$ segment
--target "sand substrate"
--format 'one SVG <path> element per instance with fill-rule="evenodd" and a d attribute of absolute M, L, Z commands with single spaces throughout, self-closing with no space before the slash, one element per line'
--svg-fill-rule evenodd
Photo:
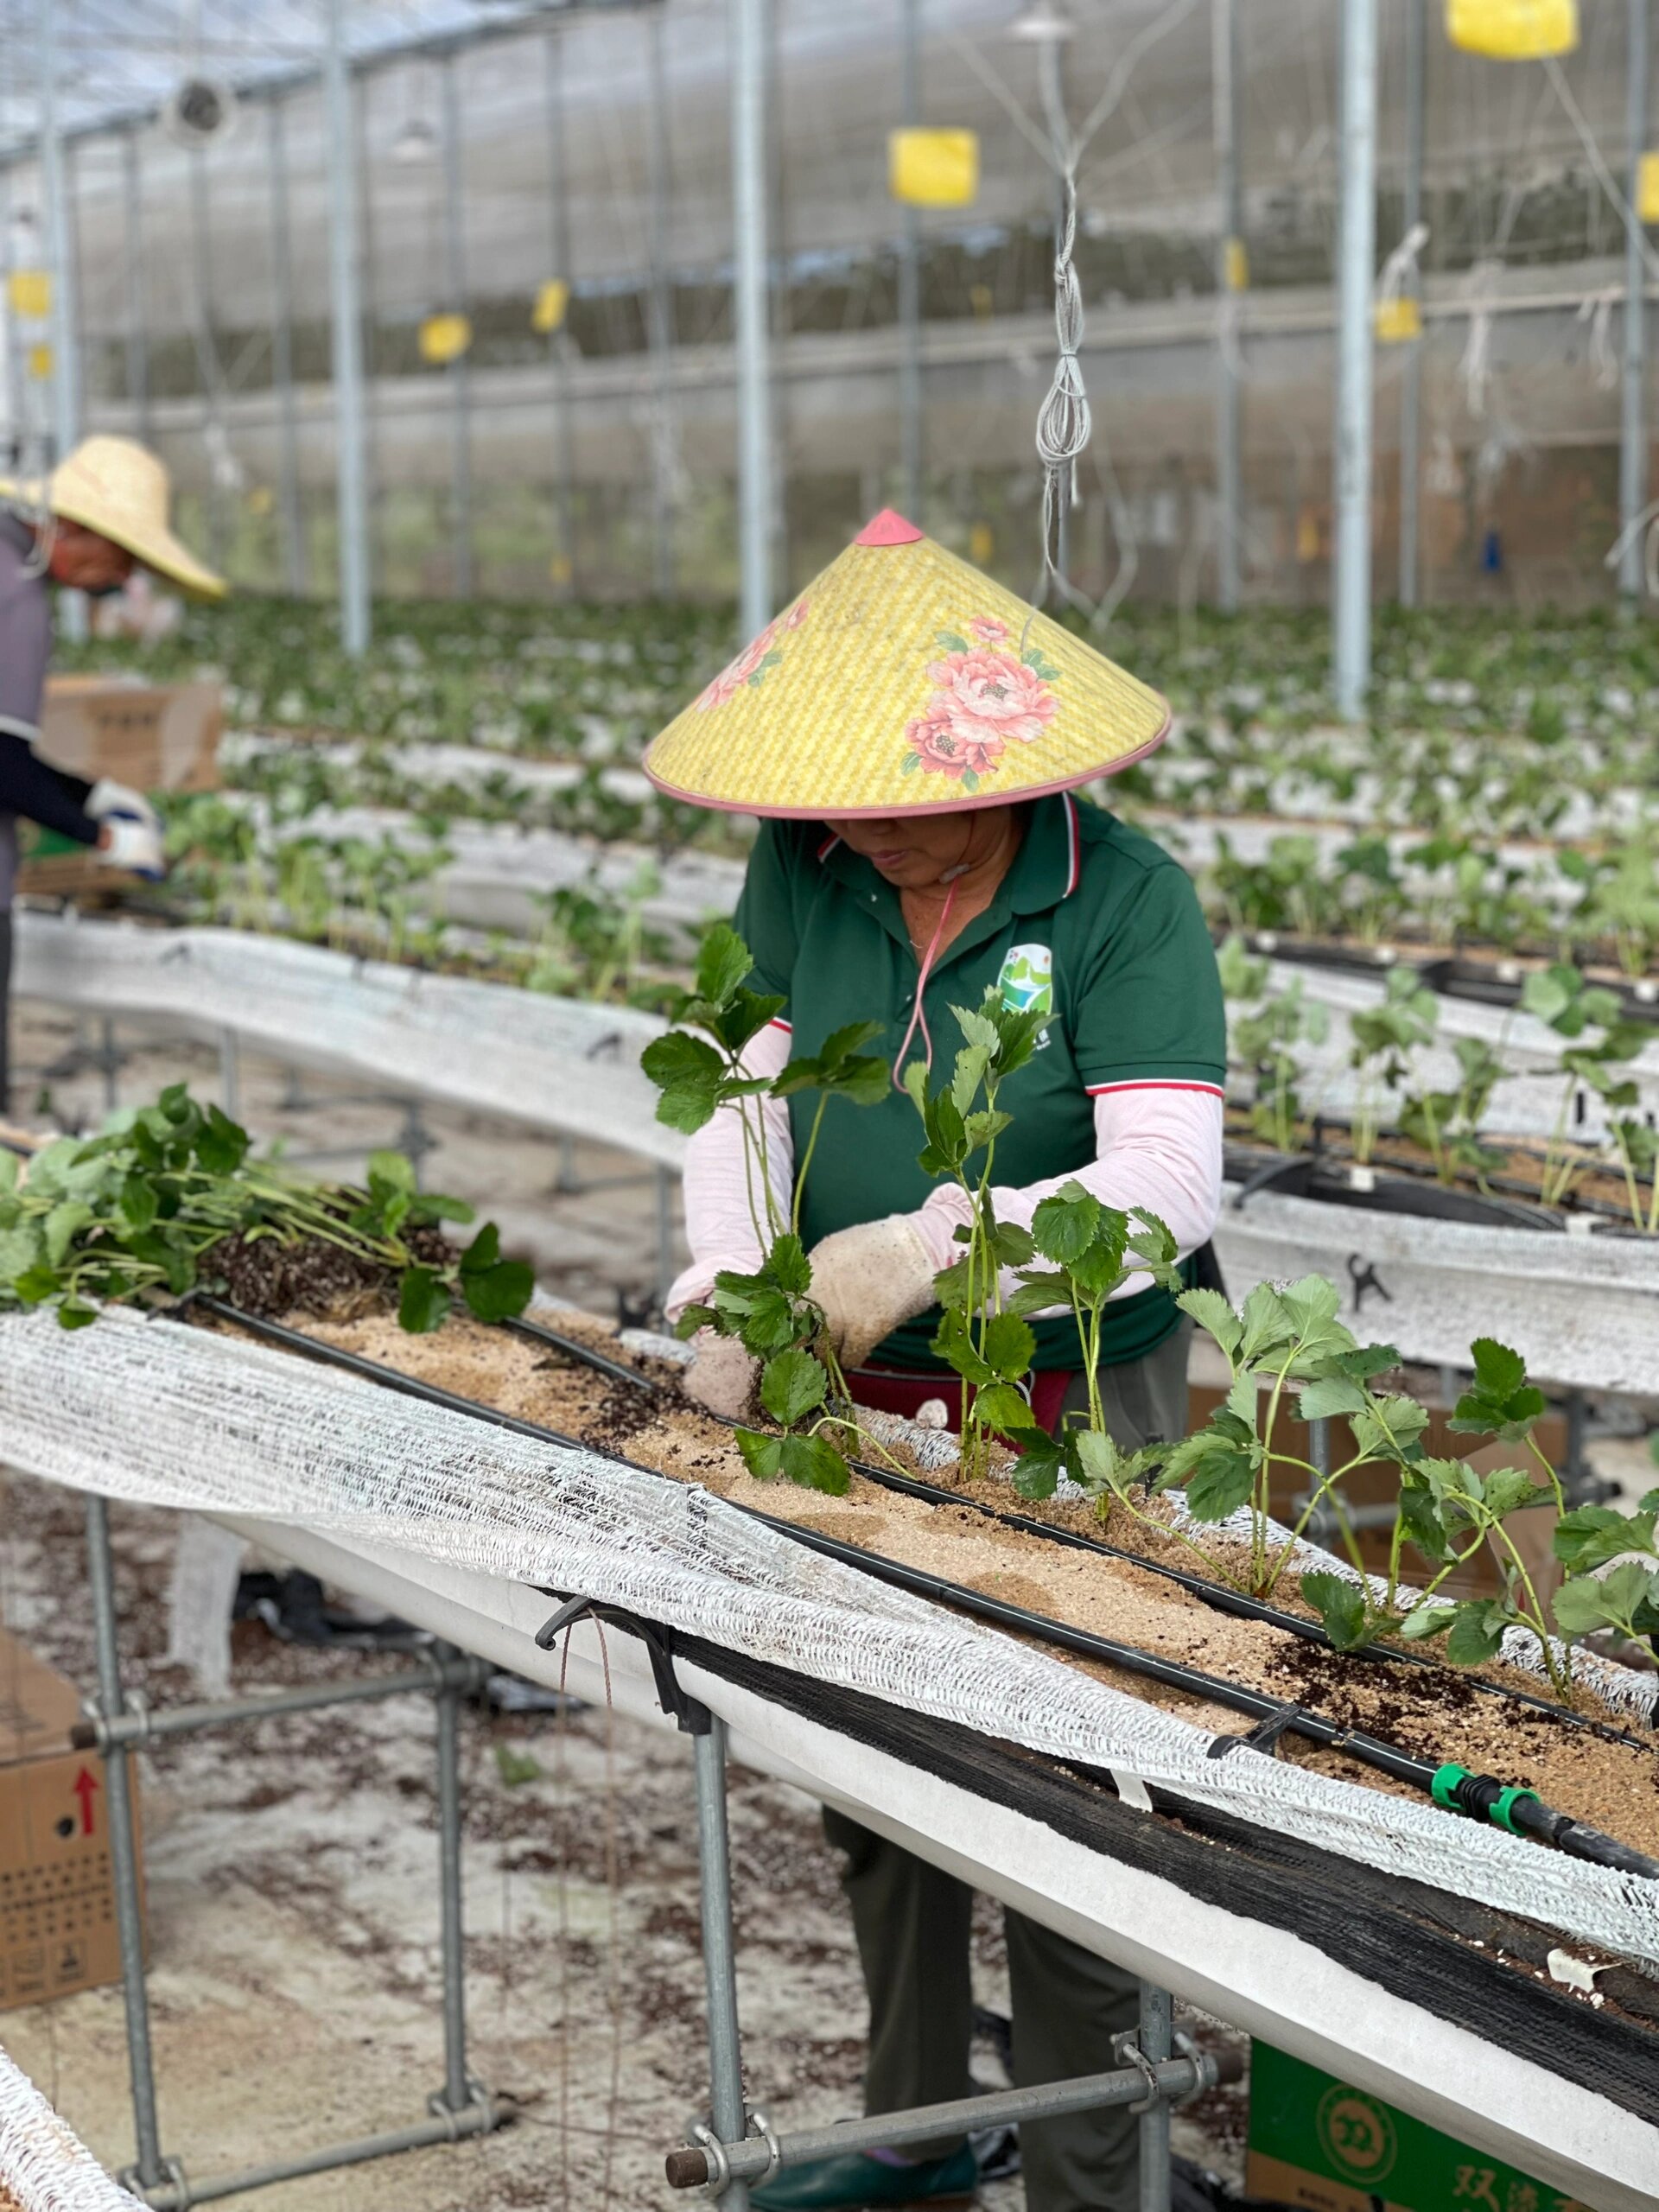
<path fill-rule="evenodd" d="M 686 1402 L 676 1389 L 674 1367 L 624 1353 L 604 1325 L 563 1312 L 542 1317 L 547 1325 L 598 1346 L 659 1382 L 658 1395 L 607 1378 L 539 1343 L 455 1316 L 431 1336 L 409 1336 L 386 1312 L 330 1321 L 295 1314 L 289 1323 L 312 1337 L 729 1499 L 1052 1618 L 1302 1704 L 1433 1764 L 1451 1760 L 1536 1791 L 1547 1803 L 1646 1852 L 1659 1853 L 1659 1735 L 1643 1751 L 1479 1689 L 1468 1673 L 1449 1667 L 1343 1658 L 1285 1630 L 1225 1615 L 1153 1571 L 1001 1526 L 969 1505 L 932 1504 L 892 1491 L 855 1472 L 848 1494 L 837 1498 L 748 1476 L 728 1428 Z M 1171 1540 L 1160 1541 L 1120 1510 L 1105 1530 L 1077 1506 L 1031 1507 L 987 1479 L 972 1494 L 1006 1509 L 1088 1526 L 1118 1546 L 1191 1568 L 1194 1560 Z M 1063 1652 L 1066 1662 L 1217 1733 L 1242 1733 L 1251 1723 L 1232 1709 Z M 1285 1736 L 1276 1755 L 1387 1791 L 1415 1792 L 1343 1754 Z M 1482 1678 L 1538 1694 L 1543 1686 L 1533 1676 L 1491 1667 Z M 1582 1711 L 1630 1732 L 1630 1724 L 1580 1688 Z M 1290 1576 L 1274 1596 L 1297 1603 Z M 932 1473 L 930 1482 L 954 1487 L 951 1476 Z"/>

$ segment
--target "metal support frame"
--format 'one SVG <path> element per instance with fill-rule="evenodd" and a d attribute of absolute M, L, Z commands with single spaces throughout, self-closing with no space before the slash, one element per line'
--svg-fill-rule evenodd
<path fill-rule="evenodd" d="M 70 233 L 67 171 L 57 110 L 57 0 L 36 0 L 41 177 L 51 282 L 50 319 L 54 460 L 60 460 L 71 451 L 79 436 L 80 387 L 75 266 Z M 84 642 L 90 630 L 87 601 L 83 592 L 65 590 L 60 595 L 60 610 L 66 635 L 73 641 Z"/>
<path fill-rule="evenodd" d="M 153 1713 L 123 1692 L 107 1500 L 95 1494 L 87 1498 L 88 1563 L 94 1616 L 99 1690 L 73 1738 L 78 1747 L 97 1751 L 105 1762 L 107 1810 L 137 2148 L 136 2162 L 116 2178 L 153 2212 L 188 2212 L 187 2208 L 408 2150 L 487 2133 L 514 2116 L 512 2103 L 499 2100 L 467 2072 L 465 2019 L 459 1732 L 460 1700 L 481 1688 L 489 1670 L 446 1643 L 435 1643 L 426 1663 L 395 1676 L 343 1685 L 314 1685 L 261 1698 L 237 1698 Z M 162 2152 L 143 1953 L 139 1859 L 129 1762 L 134 1747 L 148 1740 L 254 1719 L 380 1699 L 416 1690 L 434 1694 L 436 1708 L 445 2077 L 423 2121 L 200 2181 L 188 2178 L 181 2162 Z"/>
<path fill-rule="evenodd" d="M 1421 334 L 1407 342 L 1400 394 L 1398 599 L 1403 607 L 1418 604 L 1421 453 L 1421 414 L 1423 343 Z M 1402 236 L 1408 234 L 1421 220 L 1425 133 L 1427 18 L 1427 0 L 1406 0 L 1405 49 L 1405 101 L 1407 137 L 1402 213 Z M 1420 266 L 1408 280 L 1402 296 L 1421 301 L 1422 283 Z"/>
<path fill-rule="evenodd" d="M 919 527 L 925 527 L 924 510 L 925 425 L 923 395 L 921 289 L 921 210 L 912 203 L 903 205 L 898 255 L 898 309 L 901 336 L 899 391 L 901 494 L 905 516 Z M 901 0 L 900 118 L 907 128 L 920 121 L 919 0 Z"/>
<path fill-rule="evenodd" d="M 738 492 L 740 516 L 741 630 L 751 637 L 764 628 L 772 609 L 773 467 L 768 301 L 766 96 L 767 0 L 729 0 L 731 60 Z"/>
<path fill-rule="evenodd" d="M 464 226 L 463 143 L 458 54 L 450 53 L 441 67 L 442 129 L 442 186 L 443 200 L 445 311 L 460 315 L 466 313 L 467 278 Z M 449 385 L 451 449 L 451 581 L 454 596 L 471 598 L 475 588 L 474 512 L 470 436 L 470 347 L 463 349 L 444 371 Z"/>
<path fill-rule="evenodd" d="M 549 149 L 549 204 L 552 275 L 570 288 L 564 316 L 568 322 L 569 296 L 574 296 L 569 219 L 561 33 L 554 27 L 546 33 L 543 49 L 545 126 Z M 569 595 L 575 589 L 575 445 L 569 338 L 563 327 L 550 333 L 549 342 L 553 388 L 556 481 L 555 513 L 563 580 L 558 588 Z"/>
<path fill-rule="evenodd" d="M 1639 172 L 1648 130 L 1649 79 L 1651 64 L 1649 0 L 1628 0 L 1627 89 L 1627 194 L 1624 325 L 1621 371 L 1620 520 L 1623 542 L 1618 570 L 1618 591 L 1627 606 L 1638 601 L 1645 588 L 1644 532 L 1639 524 L 1648 501 L 1648 448 L 1644 400 L 1646 360 L 1645 235 L 1637 212 L 1640 185 Z"/>
<path fill-rule="evenodd" d="M 1058 24 L 1037 42 L 1036 64 L 1043 109 L 1050 137 L 1054 177 L 1053 234 L 1057 269 L 1067 225 L 1067 191 L 1063 166 L 1069 155 L 1069 134 L 1065 114 L 1064 54 L 1071 33 L 1069 25 Z M 1074 461 L 1056 503 L 1054 561 L 1062 586 L 1069 584 L 1071 574 L 1071 521 L 1077 473 Z"/>
<path fill-rule="evenodd" d="M 289 192 L 284 105 L 275 98 L 268 103 L 268 186 L 272 308 L 272 377 L 278 411 L 278 501 L 282 524 L 284 582 L 290 594 L 302 597 L 310 588 L 302 484 L 297 399 L 294 375 Z"/>
<path fill-rule="evenodd" d="M 1338 263 L 1338 401 L 1334 445 L 1336 527 L 1333 608 L 1334 684 L 1338 715 L 1348 721 L 1363 715 L 1370 664 L 1370 530 L 1373 395 L 1373 297 L 1377 89 L 1377 0 L 1348 0 L 1342 14 L 1342 89 L 1339 141 L 1342 176 Z"/>
<path fill-rule="evenodd" d="M 650 119 L 646 133 L 648 278 L 646 304 L 646 331 L 652 379 L 652 574 L 654 589 L 659 597 L 671 596 L 676 586 L 676 552 L 677 442 L 674 398 L 671 382 L 673 345 L 673 297 L 669 262 L 671 176 L 665 57 L 666 0 L 660 0 L 647 11 L 645 21 Z"/>
<path fill-rule="evenodd" d="M 692 1739 L 698 1825 L 701 1920 L 708 2009 L 711 2101 L 709 2123 L 693 2126 L 689 2145 L 668 2154 L 664 2171 L 673 2188 L 702 2190 L 723 2212 L 749 2212 L 749 2183 L 766 2181 L 783 2169 L 837 2155 L 937 2142 L 975 2131 L 1110 2107 L 1124 2107 L 1140 2115 L 1140 2212 L 1169 2212 L 1171 2189 L 1169 2112 L 1173 2104 L 1241 2075 L 1240 2055 L 1210 2056 L 1173 2033 L 1173 2000 L 1166 1989 L 1141 1982 L 1139 2029 L 1116 2038 L 1114 2071 L 778 2134 L 762 2113 L 745 2104 L 733 1928 L 731 1862 L 726 1790 L 727 1723 L 683 1687 L 676 1675 L 674 1630 L 582 1597 L 567 1598 L 536 1635 L 537 1645 L 547 1650 L 587 1615 L 637 1635 L 645 1643 L 660 1707 Z"/>
<path fill-rule="evenodd" d="M 188 155 L 192 267 L 196 311 L 194 337 L 198 373 L 203 393 L 203 427 L 208 461 L 206 501 L 209 554 L 213 566 L 222 571 L 226 568 L 228 543 L 224 510 L 226 486 L 223 474 L 229 444 L 224 422 L 220 366 L 211 315 L 213 295 L 207 148 L 198 145 Z"/>
<path fill-rule="evenodd" d="M 1238 260 L 1244 249 L 1238 110 L 1238 31 L 1236 0 L 1212 0 L 1213 126 L 1219 198 L 1219 233 L 1217 240 L 1217 600 L 1223 611 L 1236 612 L 1240 601 L 1241 459 L 1241 400 L 1238 355 L 1242 292 Z"/>
<path fill-rule="evenodd" d="M 149 376 L 141 132 L 136 124 L 124 131 L 122 141 L 125 232 L 125 311 L 124 355 L 127 396 L 134 413 L 134 429 L 140 443 L 152 443 L 151 397 Z"/>
<path fill-rule="evenodd" d="M 342 643 L 348 656 L 359 658 L 367 651 L 372 626 L 366 509 L 363 345 L 359 300 L 361 243 L 359 226 L 355 125 L 346 49 L 345 0 L 327 0 L 324 106 L 329 199 L 333 375 L 335 393 L 339 568 Z M 41 0 L 48 12 L 53 0 Z"/>

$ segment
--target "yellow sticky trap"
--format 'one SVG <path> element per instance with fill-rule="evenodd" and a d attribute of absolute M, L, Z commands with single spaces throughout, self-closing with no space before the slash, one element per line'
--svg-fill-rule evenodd
<path fill-rule="evenodd" d="M 892 197 L 903 203 L 924 207 L 952 207 L 969 205 L 976 196 L 979 177 L 979 147 L 977 133 L 970 130 L 907 127 L 889 132 L 889 188 Z"/>
<path fill-rule="evenodd" d="M 1645 225 L 1659 225 L 1659 151 L 1649 151 L 1642 156 L 1638 167 L 1637 211 L 1639 219 Z"/>
<path fill-rule="evenodd" d="M 573 565 L 569 557 L 563 553 L 555 553 L 549 562 L 549 577 L 551 583 L 557 587 L 566 586 L 572 581 Z"/>
<path fill-rule="evenodd" d="M 474 332 L 469 318 L 461 314 L 447 313 L 429 317 L 421 324 L 418 335 L 421 357 L 429 364 L 443 365 L 460 359 L 470 347 Z"/>
<path fill-rule="evenodd" d="M 13 313 L 25 319 L 44 320 L 51 312 L 51 279 L 49 271 L 25 269 L 11 272 L 8 280 L 7 290 L 9 303 Z"/>
<path fill-rule="evenodd" d="M 995 301 L 993 289 L 988 283 L 976 283 L 970 286 L 969 296 L 976 319 L 981 321 L 989 321 L 993 314 Z"/>
<path fill-rule="evenodd" d="M 274 495 L 270 487 L 265 485 L 255 485 L 247 492 L 245 503 L 249 512 L 257 518 L 264 518 L 271 513 L 275 505 Z"/>
<path fill-rule="evenodd" d="M 1576 49 L 1580 37 L 1578 0 L 1446 0 L 1446 35 L 1452 45 L 1466 52 L 1501 60 L 1528 60 L 1561 56 Z"/>
<path fill-rule="evenodd" d="M 539 289 L 533 304 L 531 321 L 533 330 L 543 334 L 550 334 L 563 327 L 566 317 L 569 296 L 569 285 L 564 279 L 552 279 L 543 283 Z"/>
<path fill-rule="evenodd" d="M 1223 270 L 1224 286 L 1229 292 L 1241 293 L 1249 289 L 1249 277 L 1248 251 L 1243 238 L 1236 236 L 1228 238 L 1224 244 Z"/>
<path fill-rule="evenodd" d="M 1319 559 L 1321 550 L 1321 537 L 1318 515 L 1313 507 L 1304 505 L 1299 512 L 1296 526 L 1296 556 L 1299 563 L 1310 563 Z"/>
<path fill-rule="evenodd" d="M 1414 297 L 1398 296 L 1377 301 L 1375 311 L 1376 336 L 1379 342 L 1386 344 L 1411 342 L 1421 337 L 1422 321 L 1420 304 Z"/>
<path fill-rule="evenodd" d="M 970 525 L 969 543 L 969 558 L 975 566 L 984 569 L 990 562 L 995 550 L 994 531 L 988 523 L 978 521 Z"/>
<path fill-rule="evenodd" d="M 54 373 L 54 355 L 52 347 L 45 343 L 29 347 L 27 356 L 27 365 L 29 376 L 38 381 L 48 381 Z"/>

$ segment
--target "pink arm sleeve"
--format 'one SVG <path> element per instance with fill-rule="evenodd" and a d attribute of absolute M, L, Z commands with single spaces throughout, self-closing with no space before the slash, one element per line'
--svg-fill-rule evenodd
<path fill-rule="evenodd" d="M 707 1300 L 719 1270 L 753 1273 L 765 1255 L 756 1236 L 755 1213 L 766 1229 L 766 1210 L 757 1164 L 748 1162 L 741 1116 L 735 1105 L 719 1109 L 709 1122 L 688 1141 L 683 1177 L 685 1225 L 691 1262 L 671 1287 L 665 1306 L 669 1320 L 676 1320 L 687 1306 Z M 745 1102 L 752 1116 L 759 1109 L 764 1120 L 771 1184 L 777 1209 L 786 1218 L 793 1179 L 792 1139 L 786 1103 L 765 1097 Z M 751 1039 L 741 1058 L 745 1074 L 756 1078 L 776 1077 L 790 1058 L 791 1038 L 788 1027 L 774 1021 Z M 751 1171 L 753 1178 L 753 1210 L 750 1197 Z"/>
<path fill-rule="evenodd" d="M 1220 1208 L 1223 1157 L 1224 1100 L 1218 1092 L 1184 1086 L 1140 1085 L 1097 1096 L 1095 1101 L 1096 1160 L 1074 1173 L 1020 1187 L 993 1186 L 998 1219 L 1029 1229 L 1037 1205 L 1071 1179 L 1079 1182 L 1103 1203 L 1122 1211 L 1140 1205 L 1167 1223 L 1183 1257 L 1204 1244 L 1212 1234 Z M 962 1255 L 952 1232 L 971 1218 L 968 1200 L 959 1187 L 941 1185 L 913 1217 L 942 1269 Z M 1149 1277 L 1141 1274 L 1128 1279 L 1116 1295 L 1129 1296 L 1149 1287 Z M 1004 1273 L 1004 1295 L 1018 1287 L 1014 1276 Z"/>

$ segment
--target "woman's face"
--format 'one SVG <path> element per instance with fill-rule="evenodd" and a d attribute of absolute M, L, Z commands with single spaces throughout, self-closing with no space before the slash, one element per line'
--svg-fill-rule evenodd
<path fill-rule="evenodd" d="M 827 817 L 827 824 L 852 850 L 868 860 L 887 880 L 903 891 L 936 887 L 947 874 L 976 864 L 1001 849 L 1007 837 L 1011 808 L 992 807 L 951 814 L 899 816 L 892 817 Z"/>
<path fill-rule="evenodd" d="M 127 581 L 135 565 L 133 556 L 107 538 L 78 523 L 59 518 L 52 526 L 48 571 L 54 582 L 63 587 L 97 593 L 117 589 Z"/>

